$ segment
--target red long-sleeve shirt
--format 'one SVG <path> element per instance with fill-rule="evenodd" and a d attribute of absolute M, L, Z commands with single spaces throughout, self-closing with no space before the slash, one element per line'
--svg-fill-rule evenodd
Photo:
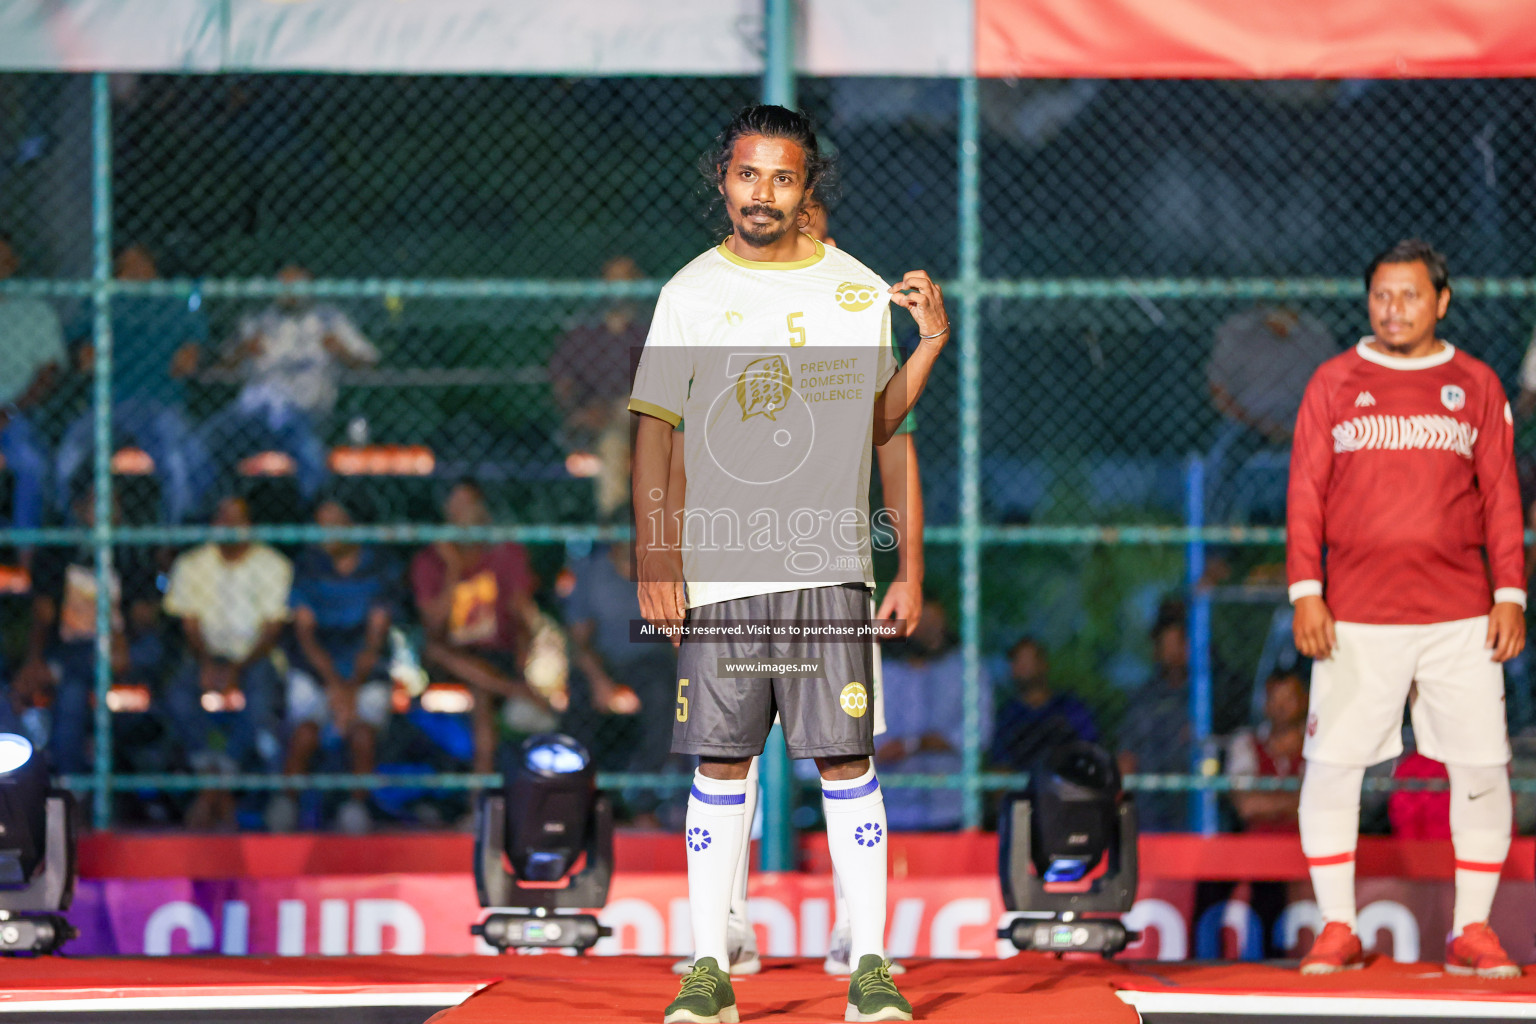
<path fill-rule="evenodd" d="M 1460 620 L 1487 614 L 1495 601 L 1525 602 L 1523 519 L 1514 463 L 1512 413 L 1501 384 L 1490 366 L 1448 345 L 1434 355 L 1413 359 L 1390 358 L 1367 347 L 1368 340 L 1321 365 L 1308 384 L 1298 416 L 1291 459 L 1287 516 L 1287 565 L 1291 599 L 1322 593 L 1336 620 L 1372 624 L 1419 624 Z"/>

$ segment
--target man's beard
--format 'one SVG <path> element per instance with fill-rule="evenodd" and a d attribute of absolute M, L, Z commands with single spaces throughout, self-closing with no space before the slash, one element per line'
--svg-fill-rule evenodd
<path fill-rule="evenodd" d="M 767 206 L 749 206 L 741 209 L 742 220 L 735 226 L 737 232 L 743 240 L 756 247 L 763 247 L 774 243 L 783 238 L 793 227 L 795 221 L 781 211 Z M 758 227 L 750 223 L 746 218 L 761 213 L 776 218 L 776 223 L 771 223 Z"/>

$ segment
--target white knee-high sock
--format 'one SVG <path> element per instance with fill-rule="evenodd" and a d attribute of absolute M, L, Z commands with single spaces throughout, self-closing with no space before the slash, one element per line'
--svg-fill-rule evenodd
<path fill-rule="evenodd" d="M 741 848 L 730 907 L 730 913 L 744 922 L 748 921 L 747 895 L 751 856 L 750 839 L 759 798 L 759 786 L 758 757 L 753 757 L 750 762 L 746 785 L 742 827 L 743 833 Z"/>
<path fill-rule="evenodd" d="M 834 916 L 832 929 L 834 933 L 848 925 L 848 914 L 847 899 L 840 879 L 834 866 L 833 874 Z"/>
<path fill-rule="evenodd" d="M 722 970 L 728 970 L 727 919 L 743 835 L 741 820 L 746 799 L 747 780 L 716 780 L 696 771 L 687 809 L 685 831 L 687 851 L 690 914 L 696 958 L 713 957 Z"/>
<path fill-rule="evenodd" d="M 1453 934 L 1458 935 L 1469 924 L 1487 922 L 1503 865 L 1511 845 L 1512 799 L 1507 766 L 1467 766 L 1447 765 L 1451 799 L 1450 824 L 1456 864 Z"/>
<path fill-rule="evenodd" d="M 1361 790 L 1365 768 L 1308 761 L 1300 795 L 1298 816 L 1302 849 L 1307 859 L 1316 901 L 1324 922 L 1344 922 L 1353 930 L 1356 924 L 1355 875 L 1355 853 L 1358 839 Z"/>
<path fill-rule="evenodd" d="M 872 765 L 863 775 L 854 780 L 833 782 L 823 779 L 822 785 L 829 849 L 836 874 L 846 887 L 851 941 L 850 964 L 856 968 L 860 957 L 873 953 L 884 957 L 887 877 L 887 825 L 883 797 Z"/>
<path fill-rule="evenodd" d="M 832 930 L 834 934 L 841 929 L 847 927 L 848 922 L 847 899 L 841 882 L 834 864 L 833 875 L 834 912 Z M 826 817 L 828 810 L 828 802 L 823 796 L 823 807 L 824 819 L 831 821 Z"/>

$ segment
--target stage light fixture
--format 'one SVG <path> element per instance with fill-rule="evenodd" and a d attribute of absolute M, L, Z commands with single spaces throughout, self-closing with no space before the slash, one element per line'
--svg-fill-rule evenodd
<path fill-rule="evenodd" d="M 1120 774 L 1111 754 L 1094 744 L 1075 742 L 1052 748 L 1034 766 L 1027 790 L 1005 796 L 999 827 L 1000 875 L 1005 907 L 1021 916 L 999 931 L 999 937 L 1009 939 L 1017 949 L 1056 952 L 1096 952 L 1109 957 L 1135 939 L 1118 918 L 1134 905 L 1138 875 L 1136 814 L 1133 798 L 1122 791 Z"/>
<path fill-rule="evenodd" d="M 77 934 L 62 915 L 72 901 L 75 867 L 75 839 L 72 820 L 72 798 L 65 792 L 52 790 L 46 768 L 28 739 L 16 734 L 0 733 L 0 955 L 51 953 Z"/>
<path fill-rule="evenodd" d="M 582 952 L 610 933 L 590 911 L 606 904 L 613 863 L 613 813 L 610 799 L 596 788 L 596 769 L 589 754 L 579 742 L 564 734 L 539 734 L 524 741 L 504 768 L 503 792 L 482 796 L 476 827 L 475 874 L 480 906 L 496 910 L 470 931 L 502 951 L 512 948 L 573 948 Z"/>

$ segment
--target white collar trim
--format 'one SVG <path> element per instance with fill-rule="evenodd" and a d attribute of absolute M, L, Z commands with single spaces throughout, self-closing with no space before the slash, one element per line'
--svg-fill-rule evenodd
<path fill-rule="evenodd" d="M 1426 357 L 1404 358 L 1385 355 L 1371 348 L 1368 344 L 1374 340 L 1374 336 L 1364 336 L 1358 343 L 1355 350 L 1360 357 L 1375 364 L 1392 369 L 1401 370 L 1417 370 L 1439 366 L 1449 362 L 1454 356 L 1456 350 L 1451 343 L 1442 341 L 1443 349 Z"/>

